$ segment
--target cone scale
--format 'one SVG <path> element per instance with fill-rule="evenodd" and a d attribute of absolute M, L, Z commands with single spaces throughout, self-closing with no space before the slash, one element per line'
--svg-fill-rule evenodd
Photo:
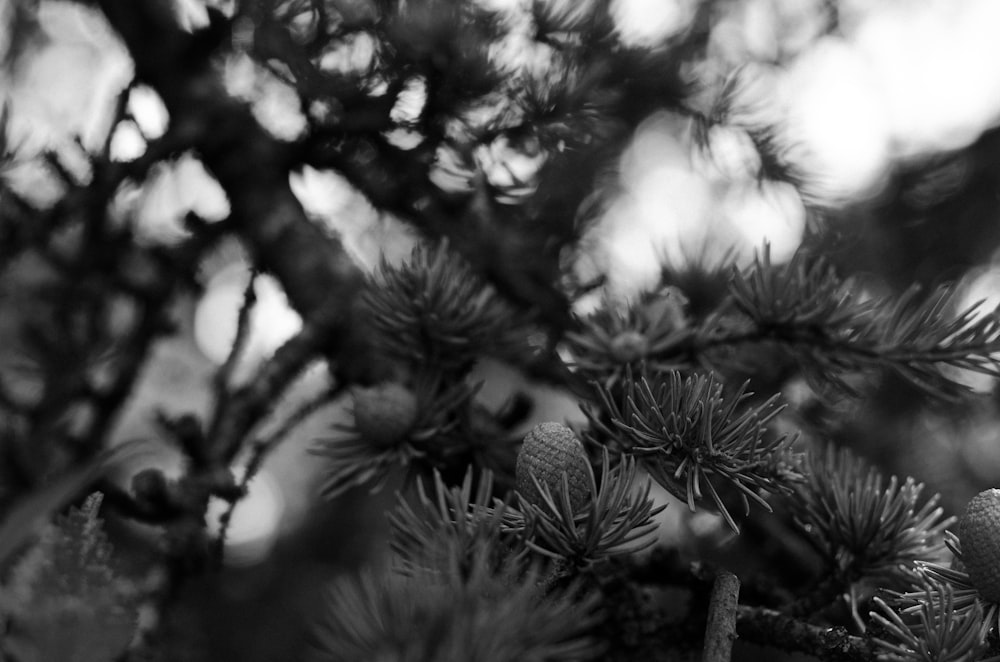
<path fill-rule="evenodd" d="M 984 600 L 991 602 L 1000 602 L 1000 489 L 993 488 L 981 492 L 970 501 L 959 526 L 959 535 L 963 563 L 973 585 Z"/>
<path fill-rule="evenodd" d="M 529 502 L 538 505 L 544 501 L 532 478 L 532 474 L 541 485 L 546 485 L 554 498 L 562 489 L 563 476 L 566 476 L 571 504 L 574 512 L 579 512 L 592 498 L 590 481 L 589 464 L 582 445 L 569 428 L 559 423 L 550 422 L 537 425 L 527 435 L 517 458 L 516 471 L 516 489 Z"/>

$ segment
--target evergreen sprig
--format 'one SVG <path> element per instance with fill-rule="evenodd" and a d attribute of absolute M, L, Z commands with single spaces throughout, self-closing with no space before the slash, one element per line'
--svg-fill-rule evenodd
<path fill-rule="evenodd" d="M 137 620 L 135 588 L 115 571 L 112 548 L 98 516 L 102 495 L 95 492 L 78 508 L 72 508 L 46 529 L 40 541 L 15 564 L 0 595 L 0 613 L 7 622 L 7 630 L 0 645 L 0 657 L 6 655 L 19 660 L 66 660 L 76 662 L 108 662 L 123 652 L 135 632 Z"/>
<path fill-rule="evenodd" d="M 976 604 L 965 610 L 956 609 L 955 595 L 951 586 L 945 583 L 927 582 L 917 600 L 917 604 L 913 612 L 900 614 L 878 597 L 874 598 L 875 610 L 871 612 L 871 618 L 882 627 L 885 636 L 874 636 L 873 641 L 879 651 L 879 659 L 888 662 L 969 662 L 982 659 L 988 648 L 981 626 L 983 621 L 981 608 Z M 991 662 L 1000 658 L 990 657 Z"/>
<path fill-rule="evenodd" d="M 664 287 L 657 291 L 643 294 L 637 301 L 621 304 L 606 300 L 593 312 L 579 320 L 579 329 L 566 332 L 565 345 L 571 357 L 571 364 L 585 379 L 598 381 L 611 389 L 625 377 L 626 369 L 635 368 L 642 364 L 649 371 L 666 372 L 687 366 L 686 357 L 677 349 L 689 335 L 684 309 L 686 301 L 680 291 L 673 287 Z"/>
<path fill-rule="evenodd" d="M 956 293 L 955 286 L 943 286 L 922 300 L 919 287 L 912 287 L 894 301 L 883 301 L 876 309 L 882 312 L 860 327 L 857 336 L 870 345 L 881 361 L 888 362 L 902 377 L 928 391 L 957 395 L 964 390 L 948 376 L 941 373 L 939 366 L 973 371 L 1000 378 L 1000 315 L 997 310 L 983 314 L 981 301 L 954 314 Z"/>
<path fill-rule="evenodd" d="M 824 260 L 799 252 L 785 265 L 772 265 L 768 246 L 746 271 L 735 270 L 730 289 L 735 307 L 753 323 L 753 329 L 732 334 L 723 333 L 709 339 L 708 345 L 761 340 L 777 341 L 790 348 L 815 375 L 851 393 L 842 373 L 889 369 L 926 392 L 951 399 L 967 390 L 954 376 L 942 372 L 942 367 L 970 370 L 1000 378 L 1000 314 L 995 310 L 983 315 L 980 302 L 959 310 L 956 301 L 957 286 L 945 284 L 927 297 L 916 286 L 897 296 L 867 297 L 857 294 Z"/>
<path fill-rule="evenodd" d="M 865 577 L 879 579 L 884 582 L 897 582 L 909 578 L 920 562 L 937 559 L 944 550 L 944 530 L 955 521 L 953 517 L 945 517 L 937 494 L 921 500 L 924 485 L 909 478 L 902 482 L 894 475 L 887 481 L 879 471 L 845 449 L 829 447 L 822 452 L 809 452 L 804 468 L 805 480 L 796 485 L 789 504 L 797 525 L 827 563 L 829 571 L 841 582 L 849 583 Z"/>
<path fill-rule="evenodd" d="M 620 403 L 605 387 L 597 387 L 611 424 L 604 427 L 628 455 L 636 456 L 654 480 L 674 495 L 686 501 L 692 512 L 706 496 L 734 531 L 740 531 L 715 483 L 723 483 L 737 489 L 745 513 L 749 512 L 751 499 L 769 511 L 770 506 L 759 492 L 779 493 L 788 491 L 798 475 L 790 448 L 793 438 L 768 434 L 766 427 L 783 409 L 776 395 L 757 405 L 746 406 L 750 397 L 745 384 L 733 395 L 724 395 L 723 386 L 713 373 L 695 375 L 685 379 L 676 371 L 664 377 L 629 379 Z"/>
<path fill-rule="evenodd" d="M 395 267 L 383 261 L 379 272 L 365 291 L 364 300 L 372 311 L 371 322 L 375 332 L 375 343 L 383 352 L 420 366 L 433 366 L 444 371 L 461 371 L 468 368 L 475 359 L 483 355 L 506 355 L 523 345 L 528 330 L 524 315 L 512 306 L 463 259 L 451 250 L 446 241 L 433 244 L 417 244 L 407 262 Z"/>
<path fill-rule="evenodd" d="M 984 637 L 991 629 L 1000 632 L 1000 604 L 982 596 L 963 567 L 961 545 L 958 536 L 949 531 L 945 533 L 945 544 L 955 560 L 950 566 L 936 561 L 920 562 L 917 586 L 912 587 L 909 591 L 896 594 L 894 599 L 902 608 L 903 613 L 913 613 L 919 610 L 924 599 L 924 589 L 926 585 L 938 585 L 947 586 L 952 595 L 952 610 L 958 614 L 973 613 L 977 615 L 979 628 Z"/>
<path fill-rule="evenodd" d="M 756 255 L 753 264 L 745 270 L 734 269 L 730 289 L 735 306 L 762 330 L 791 325 L 819 334 L 830 333 L 851 325 L 865 310 L 860 308 L 856 298 L 830 264 L 803 251 L 796 252 L 787 264 L 772 264 L 769 245 L 765 244 L 761 254 Z"/>
<path fill-rule="evenodd" d="M 456 564 L 432 570 L 426 569 L 413 574 L 400 574 L 387 569 L 371 569 L 336 582 L 325 591 L 325 601 L 314 626 L 306 659 L 310 662 L 354 662 L 358 660 L 391 660 L 395 662 L 423 662 L 429 660 L 475 660 L 479 662 L 576 662 L 600 658 L 602 645 L 590 635 L 600 620 L 596 594 L 584 594 L 577 583 L 544 592 L 539 570 L 509 563 L 498 568 L 484 553 L 462 568 Z"/>
<path fill-rule="evenodd" d="M 549 558 L 567 560 L 583 565 L 614 555 L 639 552 L 656 542 L 652 534 L 658 526 L 653 518 L 667 506 L 655 506 L 650 497 L 651 481 L 638 490 L 633 489 L 638 466 L 633 458 L 626 458 L 614 468 L 610 468 L 610 455 L 605 448 L 602 461 L 601 479 L 599 485 L 591 467 L 587 464 L 592 499 L 581 509 L 573 507 L 568 480 L 564 474 L 561 488 L 557 491 L 532 476 L 540 498 L 532 501 L 518 493 L 519 510 L 512 512 L 507 526 L 522 534 L 528 548 Z"/>
<path fill-rule="evenodd" d="M 408 500 L 400 496 L 396 509 L 389 514 L 391 548 L 405 570 L 439 565 L 449 557 L 468 560 L 479 550 L 499 550 L 510 547 L 514 540 L 503 541 L 508 530 L 503 524 L 508 514 L 506 504 L 493 496 L 494 485 L 492 472 L 486 471 L 475 477 L 470 466 L 460 486 L 448 487 L 437 470 L 433 475 L 433 492 L 428 493 L 424 481 L 418 481 L 416 499 Z"/>
<path fill-rule="evenodd" d="M 477 390 L 463 381 L 452 384 L 444 384 L 440 375 L 426 374 L 419 377 L 412 390 L 416 400 L 416 418 L 402 434 L 383 442 L 365 437 L 356 420 L 348 424 L 336 424 L 334 428 L 345 434 L 341 437 L 319 439 L 311 449 L 312 453 L 325 459 L 327 475 L 322 487 L 323 494 L 328 498 L 336 498 L 351 488 L 368 485 L 373 492 L 381 489 L 394 467 L 399 467 L 409 478 L 416 469 L 415 464 L 430 468 L 443 461 L 448 454 L 465 447 L 461 444 L 455 444 L 448 438 L 460 424 L 459 411 L 466 407 Z M 392 416 L 393 411 L 380 414 L 385 418 Z"/>

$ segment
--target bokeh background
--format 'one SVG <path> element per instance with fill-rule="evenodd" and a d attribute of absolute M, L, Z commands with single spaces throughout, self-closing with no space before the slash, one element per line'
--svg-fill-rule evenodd
<path fill-rule="evenodd" d="M 657 280 L 662 265 L 733 255 L 748 262 L 766 239 L 776 262 L 789 257 L 809 233 L 816 233 L 836 264 L 874 290 L 959 281 L 964 303 L 984 300 L 984 314 L 1000 302 L 1000 44 L 1000 3 L 990 0 L 747 0 L 719 4 L 700 78 L 730 72 L 740 120 L 698 136 L 690 118 L 660 111 L 640 123 L 613 176 L 617 193 L 587 236 L 575 269 L 583 278 L 605 273 L 613 296 L 628 297 Z M 199 632 L 206 659 L 271 660 L 296 649 L 320 581 L 374 554 L 389 496 L 350 495 L 332 505 L 316 499 L 317 467 L 307 448 L 344 416 L 340 403 L 320 411 L 271 457 L 236 510 L 229 534 L 228 569 L 210 583 L 192 587 L 189 630 Z M 0 0 L 0 104 L 7 109 L 7 142 L 19 156 L 0 173 L 10 187 L 41 208 L 60 197 L 60 181 L 33 156 L 48 150 L 69 170 L 86 178 L 85 150 L 97 149 L 112 132 L 111 157 L 132 160 L 165 131 L 170 119 L 156 93 L 140 84 L 127 97 L 131 118 L 111 127 L 112 105 L 133 74 L 128 53 L 97 10 L 76 2 Z M 1000 484 L 1000 453 L 993 379 L 968 374 L 968 383 L 980 396 L 960 410 L 939 411 L 908 405 L 906 387 L 891 385 L 870 402 L 856 404 L 855 426 L 840 431 L 847 442 L 896 471 L 926 479 L 954 512 L 980 487 Z M 114 436 L 120 440 L 157 437 L 153 407 L 172 413 L 204 412 L 213 370 L 227 355 L 249 269 L 240 247 L 226 244 L 203 264 L 204 294 L 178 303 L 179 333 L 160 343 Z M 336 172 L 306 168 L 292 175 L 291 185 L 310 216 L 339 233 L 356 261 L 367 270 L 406 257 L 416 238 L 405 224 L 376 210 Z M 120 189 L 114 204 L 137 220 L 142 241 L 168 244 L 184 236 L 183 218 L 191 210 L 210 222 L 228 215 L 227 197 L 193 153 L 157 168 L 145 185 Z M 228 88 L 252 105 L 259 120 L 278 137 L 294 140 L 307 127 L 293 88 L 242 54 L 223 63 Z M 612 4 L 622 43 L 655 47 L 690 29 L 697 0 L 617 0 Z M 250 345 L 236 376 L 245 376 L 302 324 L 275 279 L 259 278 Z M 513 388 L 529 389 L 538 399 L 530 423 L 580 417 L 576 404 L 563 394 L 530 384 L 501 364 L 483 364 L 484 399 L 500 402 Z M 528 181 L 542 158 L 500 142 L 476 152 L 476 161 L 493 183 Z M 784 159 L 801 184 L 762 181 L 753 131 L 766 123 L 785 147 Z M 515 29 L 494 53 L 513 67 L 546 68 L 546 49 Z M 364 67 L 372 46 L 359 40 L 335 55 L 330 67 Z M 193 31 L 207 24 L 206 2 L 177 0 L 178 18 Z M 682 508 L 667 508 L 663 543 L 677 542 L 682 527 L 715 525 L 681 518 Z M 459 187 L 452 154 L 440 153 L 434 181 L 442 188 Z M 301 378 L 295 393 L 304 398 L 322 388 L 328 375 L 319 364 Z M 482 0 L 517 21 L 529 4 L 521 0 Z M 17 283 L 5 285 L 5 312 L 17 309 Z M 150 462 L 168 468 L 178 461 L 167 446 Z M 408 90 L 414 108 L 420 108 L 422 89 Z M 552 2 L 585 11 L 587 2 Z M 0 334 L 13 334 L 10 321 Z"/>

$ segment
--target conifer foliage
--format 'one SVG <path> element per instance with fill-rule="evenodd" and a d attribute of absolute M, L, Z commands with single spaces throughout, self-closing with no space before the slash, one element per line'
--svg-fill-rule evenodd
<path fill-rule="evenodd" d="M 780 49 L 765 62 L 737 62 L 719 43 L 749 3 L 700 0 L 668 34 L 630 34 L 621 2 L 438 0 L 104 0 L 37 3 L 15 0 L 0 7 L 11 26 L 0 42 L 0 80 L 18 82 L 48 47 L 51 12 L 66 11 L 102 27 L 131 77 L 111 104 L 107 135 L 72 136 L 67 145 L 15 138 L 16 97 L 0 116 L 0 661 L 227 660 L 231 644 L 295 618 L 295 642 L 274 659 L 423 662 L 533 662 L 762 659 L 878 660 L 978 662 L 1000 658 L 1000 500 L 984 447 L 955 440 L 947 467 L 926 460 L 955 421 L 997 422 L 996 403 L 969 390 L 969 376 L 1000 378 L 1000 313 L 966 300 L 953 245 L 936 250 L 896 284 L 843 242 L 853 234 L 863 243 L 936 224 L 968 195 L 988 226 L 997 215 L 995 137 L 954 155 L 970 173 L 951 192 L 911 190 L 933 172 L 890 173 L 883 200 L 859 201 L 847 213 L 817 195 L 821 188 L 778 117 L 768 118 L 750 97 L 755 70 L 781 72 L 795 55 Z M 624 176 L 650 126 L 671 132 L 692 171 L 715 159 L 719 132 L 746 137 L 754 166 L 711 187 L 790 190 L 806 214 L 809 229 L 796 252 L 779 260 L 766 242 L 744 259 L 738 250 L 667 263 L 635 292 L 618 281 L 601 240 L 629 197 Z M 309 448 L 303 515 L 260 568 L 227 571 L 227 543 L 271 453 L 280 447 Z M 193 353 L 188 313 L 234 252 L 249 271 L 222 357 L 201 384 L 150 389 L 180 374 L 177 348 Z M 165 173 L 193 160 L 226 199 L 221 219 L 186 210 L 166 239 L 150 232 L 141 200 Z M 278 284 L 301 322 L 277 348 L 258 352 L 264 276 Z M 136 98 L 161 101 L 167 120 L 129 157 L 117 153 L 121 134 L 142 133 Z M 332 221 L 294 185 L 318 173 L 350 193 Z M 817 2 L 813 38 L 840 38 L 839 2 Z M 245 611 L 230 605 L 273 579 L 282 598 Z M 966 481 L 907 475 L 922 470 L 957 470 Z M 179 410 L 171 390 L 189 387 L 199 395 Z M 878 211 L 886 222 L 844 224 Z M 913 212 L 912 200 L 948 196 Z M 25 171 L 46 186 L 25 187 Z"/>

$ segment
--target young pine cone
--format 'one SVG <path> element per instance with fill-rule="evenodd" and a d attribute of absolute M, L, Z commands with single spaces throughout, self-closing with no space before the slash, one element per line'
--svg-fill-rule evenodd
<path fill-rule="evenodd" d="M 981 492 L 970 500 L 965 513 L 959 525 L 959 535 L 963 563 L 973 585 L 986 602 L 1000 602 L 1000 489 L 993 488 Z"/>
<path fill-rule="evenodd" d="M 380 446 L 392 446 L 402 441 L 416 423 L 418 415 L 417 395 L 403 385 L 396 383 L 389 383 L 371 387 L 356 389 L 353 393 L 355 427 L 362 438 Z"/>
<path fill-rule="evenodd" d="M 582 444 L 568 427 L 558 423 L 548 422 L 535 426 L 526 436 L 517 457 L 516 468 L 516 490 L 530 503 L 539 505 L 543 502 L 541 494 L 532 480 L 532 474 L 541 485 L 547 486 L 553 497 L 558 502 L 558 495 L 562 490 L 563 474 L 567 479 L 570 501 L 574 513 L 578 512 L 592 499 L 589 466 Z"/>

